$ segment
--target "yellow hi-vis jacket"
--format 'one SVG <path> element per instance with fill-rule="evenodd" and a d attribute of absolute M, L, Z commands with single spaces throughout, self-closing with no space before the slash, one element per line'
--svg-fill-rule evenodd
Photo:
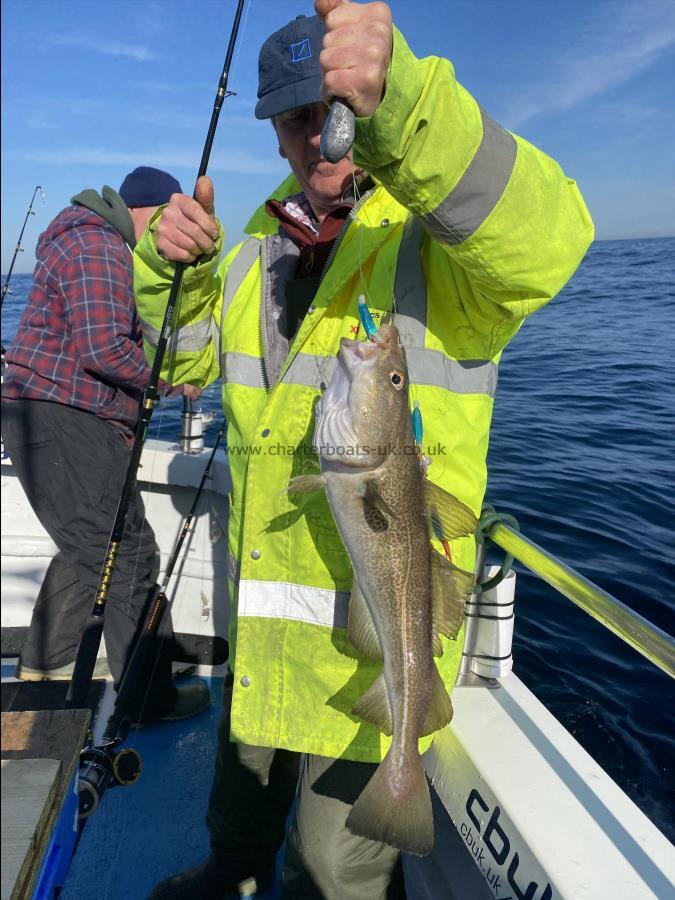
<path fill-rule="evenodd" d="M 220 244 L 211 258 L 185 270 L 174 351 L 167 354 L 162 377 L 206 386 L 221 376 L 231 478 L 229 550 L 232 573 L 231 663 L 235 673 L 231 738 L 245 743 L 370 762 L 381 760 L 391 740 L 350 713 L 355 701 L 373 683 L 382 665 L 359 657 L 346 638 L 347 607 L 352 580 L 350 564 L 323 493 L 297 499 L 283 492 L 292 476 L 317 470 L 312 444 L 315 403 L 334 371 L 340 338 L 353 336 L 359 324 L 357 302 L 363 292 L 372 313 L 383 315 L 395 304 L 397 324 L 407 353 L 412 397 L 420 402 L 431 479 L 479 513 L 486 485 L 486 452 L 500 353 L 527 315 L 549 302 L 575 271 L 593 237 L 593 225 L 577 187 L 546 154 L 500 127 L 455 80 L 452 64 L 441 58 L 416 59 L 397 31 L 384 100 L 372 117 L 358 120 L 354 160 L 372 176 L 377 186 L 356 204 L 334 246 L 317 294 L 290 348 L 280 330 L 286 278 L 294 276 L 298 250 L 261 206 L 245 230 L 251 236 L 232 250 L 216 268 Z M 135 250 L 135 289 L 149 356 L 158 338 L 173 270 L 157 253 L 153 235 L 154 219 Z M 446 641 L 437 666 L 449 690 L 454 685 L 462 650 L 462 632 L 457 641 Z M 453 560 L 466 570 L 474 567 L 475 540 L 464 538 L 453 543 Z M 281 199 L 300 190 L 292 176 L 272 196 Z"/>

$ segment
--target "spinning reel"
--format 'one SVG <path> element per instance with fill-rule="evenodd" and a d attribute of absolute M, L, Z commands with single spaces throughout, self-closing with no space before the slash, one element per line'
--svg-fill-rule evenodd
<path fill-rule="evenodd" d="M 80 759 L 78 780 L 79 816 L 80 820 L 88 818 L 97 807 L 104 792 L 110 787 L 131 785 L 137 781 L 142 771 L 142 760 L 137 750 L 130 748 L 114 749 L 121 743 L 121 738 L 116 738 L 96 748 L 91 739 L 80 753 Z"/>

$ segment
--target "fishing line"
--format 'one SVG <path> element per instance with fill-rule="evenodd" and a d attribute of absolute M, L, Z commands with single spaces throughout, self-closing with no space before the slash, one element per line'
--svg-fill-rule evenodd
<path fill-rule="evenodd" d="M 411 413 L 413 432 L 421 452 L 423 437 L 423 423 L 419 400 L 417 385 L 409 377 L 409 392 L 412 405 Z M 390 310 L 393 324 L 396 324 L 396 318 L 399 313 L 395 288 L 395 273 L 391 271 L 386 255 L 383 259 L 389 282 L 391 286 L 391 297 Z M 359 274 L 364 296 L 368 307 L 370 299 L 362 265 L 363 255 L 363 232 L 360 227 L 358 231 L 359 251 Z M 362 198 L 356 178 L 356 172 L 352 154 L 351 159 L 352 169 L 351 174 L 355 208 Z M 364 222 L 369 227 L 374 227 L 364 204 L 362 210 Z M 360 315 L 361 322 L 366 332 L 366 338 L 372 340 L 378 338 L 369 336 L 367 324 Z M 370 316 L 369 309 L 367 315 Z"/>
<path fill-rule="evenodd" d="M 151 507 L 154 499 L 152 488 L 156 469 L 158 454 L 153 450 L 150 472 L 145 480 L 148 486 L 144 493 L 139 492 L 143 501 L 144 509 L 134 566 L 134 570 L 127 601 L 127 613 L 130 605 L 136 579 L 140 557 L 140 552 L 146 525 L 149 525 Z M 176 326 L 170 337 L 168 357 L 169 358 L 167 375 L 172 372 L 175 365 L 182 298 L 182 290 L 176 303 Z M 156 652 L 151 674 L 145 687 L 138 720 L 142 720 L 150 694 L 150 688 L 156 669 L 165 638 L 162 636 L 157 639 L 159 644 Z M 154 439 L 159 440 L 161 435 L 167 410 L 166 396 L 159 403 L 159 418 L 155 421 L 156 431 Z M 160 557 L 160 573 L 161 571 L 161 549 L 156 536 L 155 541 Z M 146 610 L 144 606 L 141 619 L 145 616 Z"/>
<path fill-rule="evenodd" d="M 157 461 L 157 454 L 153 453 L 150 475 L 147 479 L 148 487 L 147 491 L 141 494 L 144 505 L 144 510 L 133 573 L 127 598 L 127 614 L 136 581 L 140 552 L 145 526 L 149 521 L 152 493 L 151 487 L 154 482 L 155 468 Z M 150 686 L 153 680 L 164 640 L 163 635 L 159 640 L 159 645 L 156 652 L 150 675 L 144 687 L 143 697 L 138 715 L 139 721 L 143 718 L 150 692 Z M 167 410 L 166 397 L 159 404 L 159 417 L 155 420 L 156 430 L 156 439 L 160 436 Z M 116 844 L 112 866 L 109 868 L 110 876 L 107 883 L 109 888 L 112 873 L 117 871 L 121 856 L 122 840 L 120 839 Z M 178 327 L 171 335 L 169 346 L 169 366 L 171 369 L 177 348 L 177 335 Z M 139 736 L 137 729 L 131 729 L 131 736 L 127 735 L 126 743 L 129 749 L 134 750 L 138 753 Z M 128 804 L 123 804 L 121 828 L 119 833 L 124 834 L 129 823 L 131 814 L 131 810 Z M 177 303 L 176 323 L 180 320 L 180 303 L 182 296 L 182 292 Z M 144 606 L 140 622 L 147 613 Z M 113 702 L 112 716 L 115 716 L 115 703 Z"/>
<path fill-rule="evenodd" d="M 253 4 L 253 0 L 249 0 L 245 8 L 243 22 L 241 28 L 242 40 L 239 46 L 236 50 L 236 54 L 233 59 L 232 72 L 233 78 L 237 71 L 240 60 L 243 47 L 243 36 L 246 30 L 249 13 Z"/>
<path fill-rule="evenodd" d="M 358 228 L 359 252 L 359 274 L 365 298 L 367 303 L 369 302 L 368 287 L 365 280 L 362 264 L 363 250 L 363 237 L 362 230 Z M 359 190 L 356 178 L 355 168 L 353 158 L 353 151 L 350 157 L 351 165 L 352 186 L 354 201 L 354 207 L 357 208 L 362 196 Z"/>

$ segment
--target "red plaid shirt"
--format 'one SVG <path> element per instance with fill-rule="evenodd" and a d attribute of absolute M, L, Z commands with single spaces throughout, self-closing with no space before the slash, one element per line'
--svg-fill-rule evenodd
<path fill-rule="evenodd" d="M 2 389 L 3 398 L 24 398 L 57 402 L 93 413 L 109 422 L 129 437 L 138 415 L 140 397 L 149 380 L 150 368 L 142 348 L 142 333 L 134 299 L 132 253 L 116 229 L 95 213 L 83 207 L 71 206 L 62 211 L 40 236 L 36 252 L 37 262 L 29 295 L 15 338 L 6 353 L 6 367 Z"/>

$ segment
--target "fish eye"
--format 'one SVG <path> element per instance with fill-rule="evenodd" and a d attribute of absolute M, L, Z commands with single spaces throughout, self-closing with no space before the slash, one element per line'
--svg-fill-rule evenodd
<path fill-rule="evenodd" d="M 391 384 L 398 390 L 402 388 L 404 384 L 404 377 L 402 373 L 394 369 L 389 376 Z"/>

